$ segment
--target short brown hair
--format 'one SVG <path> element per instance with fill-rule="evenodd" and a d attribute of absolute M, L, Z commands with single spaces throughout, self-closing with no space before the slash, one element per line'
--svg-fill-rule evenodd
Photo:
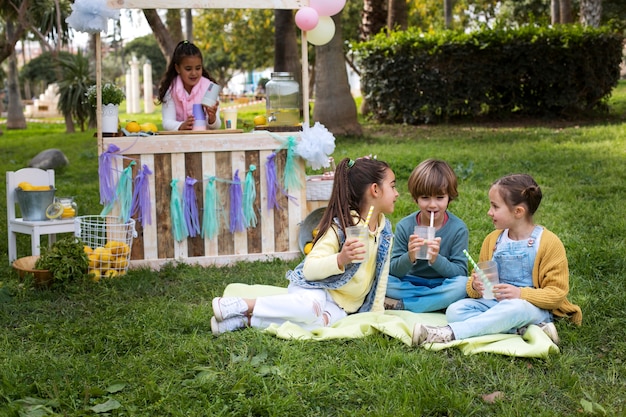
<path fill-rule="evenodd" d="M 416 202 L 420 196 L 429 195 L 437 195 L 448 194 L 450 202 L 458 197 L 457 182 L 457 177 L 450 165 L 445 161 L 433 159 L 427 159 L 420 163 L 413 171 L 409 177 L 408 182 L 408 190 Z"/>

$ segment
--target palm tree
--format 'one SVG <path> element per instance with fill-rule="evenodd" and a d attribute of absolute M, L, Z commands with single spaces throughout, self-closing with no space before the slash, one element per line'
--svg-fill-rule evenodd
<path fill-rule="evenodd" d="M 583 25 L 588 26 L 595 27 L 599 27 L 600 25 L 602 13 L 602 0 L 580 0 L 580 20 Z"/>
<path fill-rule="evenodd" d="M 88 58 L 79 51 L 76 55 L 72 55 L 59 60 L 59 64 L 64 78 L 59 83 L 59 92 L 60 94 L 58 106 L 59 111 L 64 115 L 66 119 L 71 121 L 75 119 L 82 133 L 85 129 L 85 123 L 92 115 L 92 106 L 87 102 L 86 97 L 87 90 L 91 85 L 95 84 L 95 80 L 91 78 Z M 66 124 L 66 133 L 75 133 L 74 122 Z"/>
<path fill-rule="evenodd" d="M 315 103 L 313 119 L 321 123 L 335 135 L 362 135 L 362 128 L 357 119 L 357 113 L 355 101 L 351 94 L 347 74 L 343 48 L 343 38 L 341 28 L 341 13 L 332 17 L 335 24 L 335 34 L 333 38 L 328 44 L 316 47 L 315 72 Z"/>

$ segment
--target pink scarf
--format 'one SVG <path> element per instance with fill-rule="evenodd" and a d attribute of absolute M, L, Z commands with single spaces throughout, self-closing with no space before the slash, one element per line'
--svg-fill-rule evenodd
<path fill-rule="evenodd" d="M 201 103 L 203 97 L 209 86 L 210 82 L 207 78 L 203 77 L 200 80 L 197 84 L 193 86 L 191 92 L 187 93 L 184 87 L 181 77 L 177 76 L 174 80 L 171 89 L 171 97 L 174 102 L 176 111 L 176 119 L 179 121 L 183 121 L 193 114 L 193 104 Z"/>

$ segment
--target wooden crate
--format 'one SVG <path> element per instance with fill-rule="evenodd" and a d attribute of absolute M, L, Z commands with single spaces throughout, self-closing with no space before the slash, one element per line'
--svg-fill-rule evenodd
<path fill-rule="evenodd" d="M 155 269 L 166 263 L 174 260 L 189 263 L 226 265 L 238 261 L 266 260 L 271 258 L 294 259 L 300 255 L 298 244 L 299 225 L 307 215 L 304 163 L 300 158 L 296 158 L 301 189 L 287 191 L 291 199 L 279 193 L 278 199 L 283 210 L 268 209 L 267 173 L 266 166 L 267 157 L 283 145 L 276 137 L 276 133 L 259 132 L 235 134 L 222 130 L 193 135 L 177 134 L 160 135 L 149 137 L 124 137 L 104 138 L 104 150 L 112 143 L 120 148 L 126 168 L 132 159 L 137 162 L 133 169 L 133 179 L 144 163 L 153 173 L 150 180 L 152 223 L 142 225 L 137 221 L 138 236 L 132 246 L 131 267 L 148 266 Z M 257 197 L 254 205 L 257 216 L 257 226 L 242 232 L 230 233 L 228 212 L 230 208 L 229 184 L 217 180 L 218 203 L 225 216 L 221 216 L 218 235 L 214 238 L 190 237 L 178 243 L 173 235 L 170 206 L 172 179 L 179 179 L 180 191 L 187 176 L 197 179 L 195 189 L 201 219 L 204 199 L 205 179 L 211 176 L 221 179 L 232 179 L 237 169 L 242 182 L 251 164 L 257 166 L 254 174 Z M 286 150 L 280 150 L 275 158 L 278 178 L 282 180 L 286 158 Z M 287 134 L 280 134 L 283 140 L 287 138 Z"/>

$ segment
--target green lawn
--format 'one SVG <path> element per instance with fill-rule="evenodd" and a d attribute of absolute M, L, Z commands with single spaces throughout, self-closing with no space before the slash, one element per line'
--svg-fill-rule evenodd
<path fill-rule="evenodd" d="M 20 284 L 7 262 L 7 240 L 0 241 L 0 322 L 4 326 L 0 339 L 0 416 L 89 416 L 93 415 L 130 416 L 519 416 L 626 415 L 626 280 L 626 220 L 622 203 L 626 196 L 626 84 L 622 83 L 612 98 L 609 116 L 573 121 L 527 121 L 500 123 L 462 123 L 434 126 L 380 126 L 363 121 L 366 134 L 363 138 L 337 137 L 335 159 L 373 154 L 390 163 L 396 173 L 401 196 L 391 217 L 393 223 L 416 208 L 405 188 L 409 172 L 423 159 L 433 157 L 447 160 L 458 172 L 460 197 L 449 208 L 466 222 L 470 230 L 470 253 L 477 254 L 483 237 L 493 229 L 488 216 L 487 190 L 492 181 L 508 172 L 530 172 L 543 188 L 544 199 L 535 219 L 559 235 L 566 247 L 570 264 L 571 300 L 581 306 L 585 317 L 581 328 L 558 321 L 561 353 L 543 360 L 515 358 L 492 354 L 463 355 L 457 348 L 436 352 L 410 347 L 379 333 L 363 339 L 322 342 L 284 341 L 251 329 L 214 338 L 210 333 L 211 301 L 230 282 L 285 285 L 284 272 L 298 261 L 246 262 L 223 268 L 171 264 L 159 271 L 133 270 L 123 279 L 76 283 L 62 290 L 40 291 Z M 96 140 L 92 131 L 67 136 L 62 125 L 30 123 L 26 131 L 5 131 L 0 138 L 3 171 L 20 169 L 39 151 L 53 147 L 64 150 L 71 165 L 57 172 L 58 193 L 76 196 L 81 214 L 99 212 Z M 240 113 L 241 121 L 248 124 L 261 108 Z M 483 395 L 503 393 L 494 403 L 483 400 Z M 20 255 L 28 254 L 28 241 L 21 239 Z"/>

